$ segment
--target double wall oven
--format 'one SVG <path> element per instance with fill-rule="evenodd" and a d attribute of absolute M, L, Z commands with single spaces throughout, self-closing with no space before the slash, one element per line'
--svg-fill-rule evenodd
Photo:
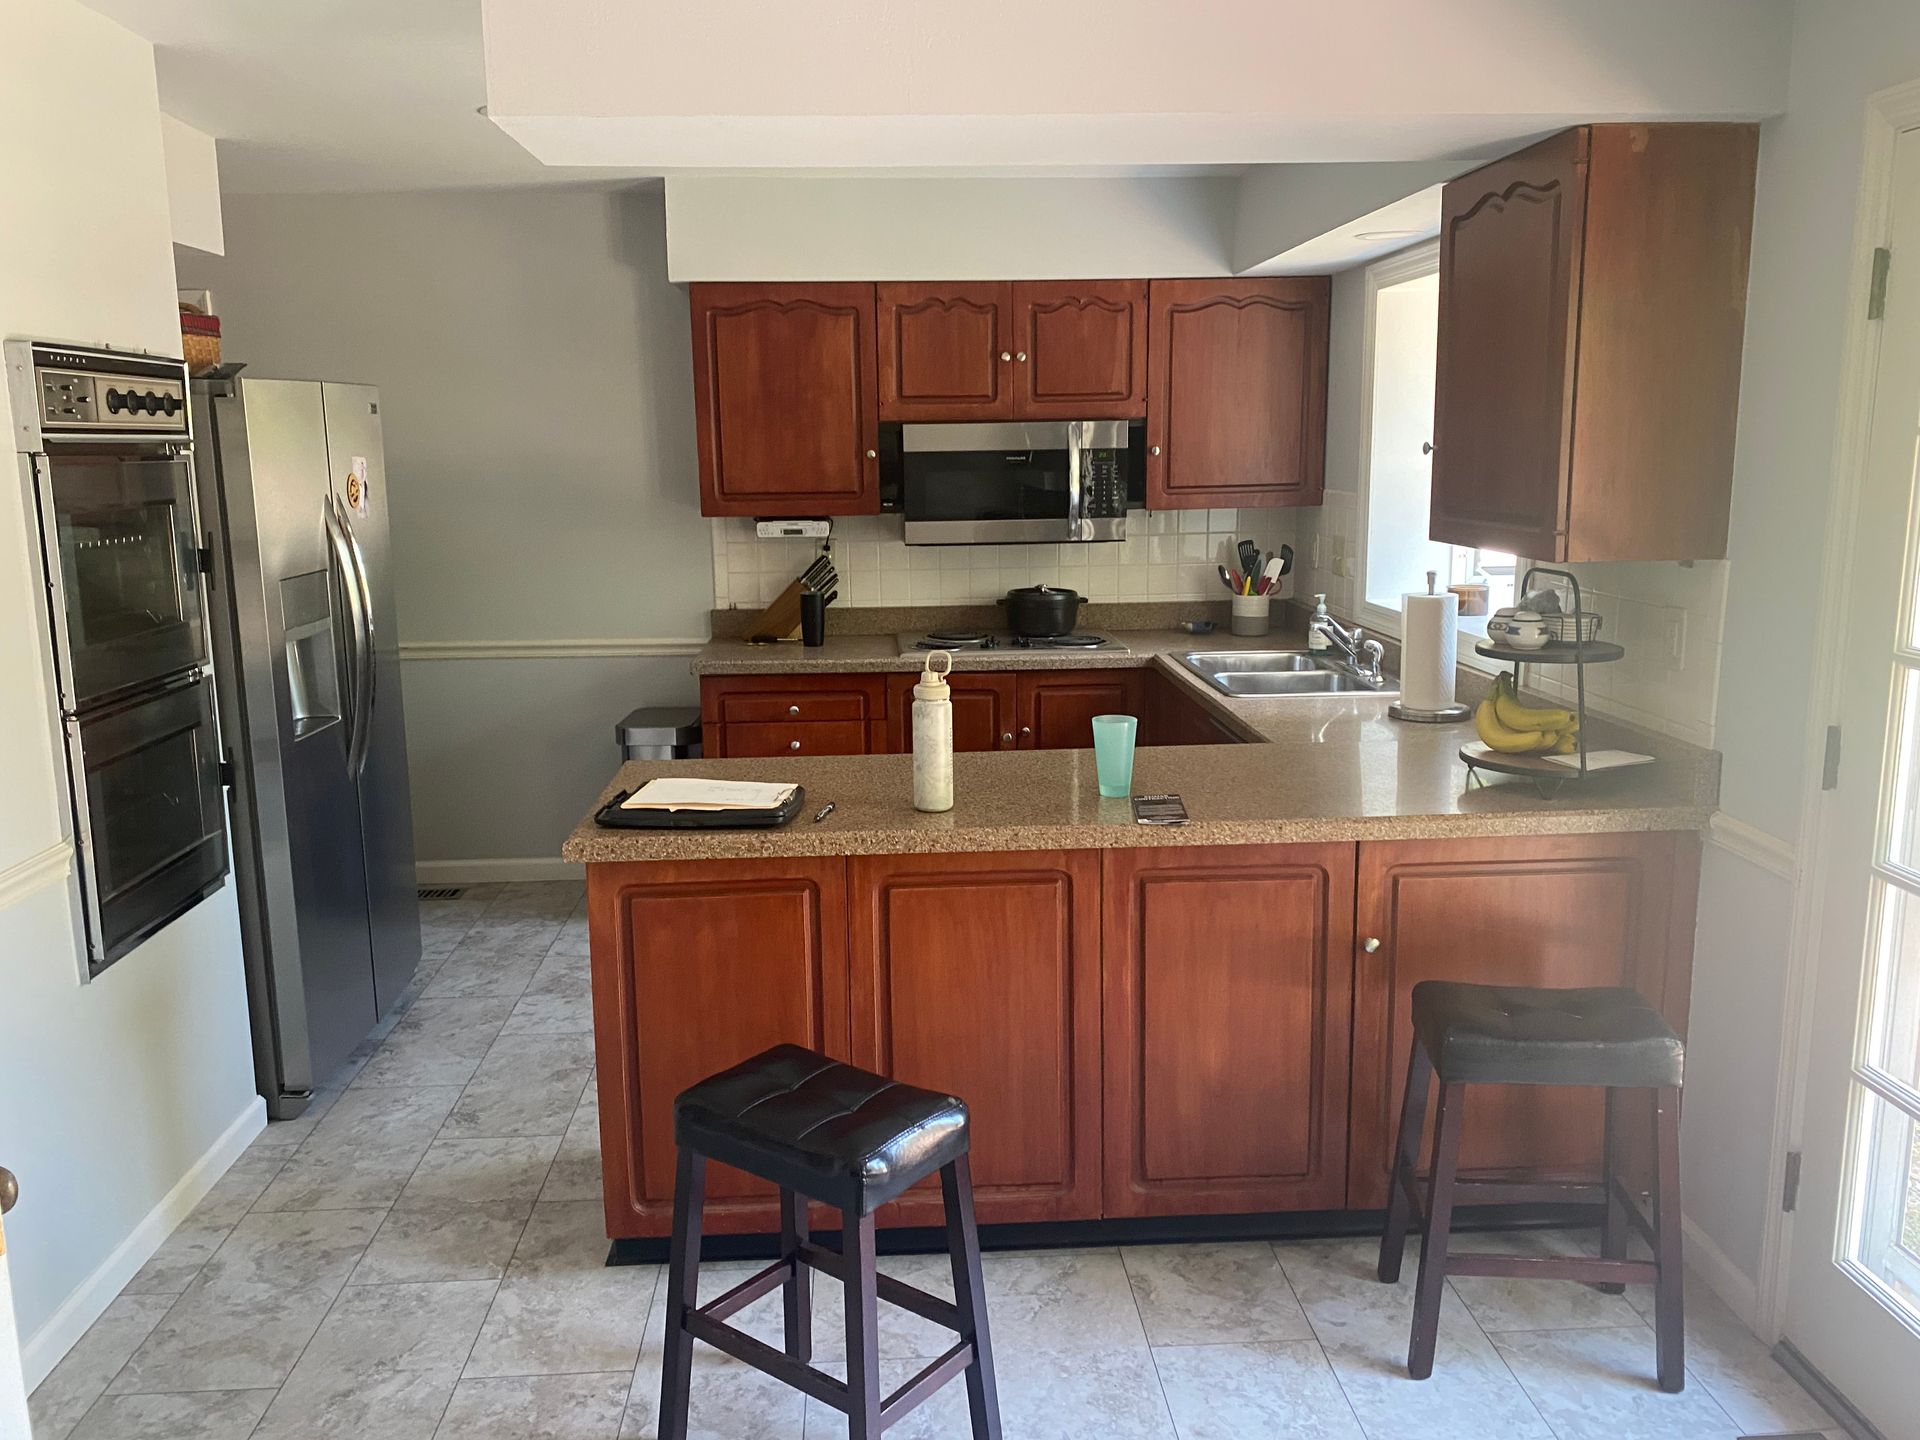
<path fill-rule="evenodd" d="M 221 885 L 228 868 L 222 764 L 207 650 L 206 561 L 196 518 L 186 371 L 182 363 L 148 356 L 10 340 L 5 358 L 28 507 L 38 524 L 45 585 L 50 692 L 65 745 L 80 902 L 90 972 L 105 968 Z"/>

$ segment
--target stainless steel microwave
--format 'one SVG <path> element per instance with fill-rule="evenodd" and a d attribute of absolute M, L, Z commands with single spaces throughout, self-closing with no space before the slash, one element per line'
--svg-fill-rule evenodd
<path fill-rule="evenodd" d="M 898 450 L 886 468 L 894 471 L 889 491 L 904 518 L 904 538 L 907 545 L 997 544 L 1124 541 L 1129 503 L 1140 504 L 1138 438 L 1124 419 L 1087 421 L 908 424 L 900 427 Z"/>

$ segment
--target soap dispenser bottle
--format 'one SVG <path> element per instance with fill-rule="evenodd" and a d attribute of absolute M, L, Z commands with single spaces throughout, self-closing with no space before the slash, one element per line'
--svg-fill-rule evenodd
<path fill-rule="evenodd" d="M 920 679 L 913 689 L 912 721 L 913 801 L 915 809 L 926 812 L 945 812 L 953 807 L 953 725 L 951 690 L 946 678 L 952 667 L 952 653 L 938 649 L 927 656 Z"/>
<path fill-rule="evenodd" d="M 1323 593 L 1315 595 L 1315 608 L 1308 624 L 1308 647 L 1311 652 L 1326 652 L 1332 648 L 1332 642 L 1321 622 L 1331 619 L 1326 606 L 1326 595 Z"/>

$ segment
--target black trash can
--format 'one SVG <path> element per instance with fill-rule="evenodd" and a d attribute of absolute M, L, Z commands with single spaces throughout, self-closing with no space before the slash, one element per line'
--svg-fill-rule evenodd
<path fill-rule="evenodd" d="M 616 738 L 623 760 L 649 759 L 654 760 L 700 758 L 703 754 L 699 710 L 693 707 L 643 707 L 630 712 L 616 727 Z"/>

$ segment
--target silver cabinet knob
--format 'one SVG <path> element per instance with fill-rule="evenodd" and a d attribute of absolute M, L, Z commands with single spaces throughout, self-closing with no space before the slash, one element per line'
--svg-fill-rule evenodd
<path fill-rule="evenodd" d="M 999 358 L 1003 362 L 1008 362 L 1012 360 L 1012 356 L 1010 352 L 1002 351 Z"/>
<path fill-rule="evenodd" d="M 794 740 L 790 742 L 789 749 L 793 751 L 799 751 L 801 748 L 801 742 L 798 740 Z"/>
<path fill-rule="evenodd" d="M 1015 737 L 1012 731 L 1004 732 L 1001 737 L 1001 744 L 1009 744 L 1013 742 Z"/>
<path fill-rule="evenodd" d="M 799 705 L 789 705 L 789 715 L 798 717 L 801 713 Z"/>
<path fill-rule="evenodd" d="M 1018 733 L 1023 737 L 1030 736 L 1033 732 L 1031 727 L 1027 726 L 1023 726 Z"/>
<path fill-rule="evenodd" d="M 1161 453 L 1161 447 L 1158 445 L 1154 445 L 1150 447 L 1150 454 L 1154 456 L 1159 456 Z"/>
<path fill-rule="evenodd" d="M 0 1166 L 0 1215 L 4 1215 L 12 1210 L 17 1202 L 19 1193 L 18 1181 L 13 1172 Z"/>
<path fill-rule="evenodd" d="M 1434 452 L 1434 447 L 1430 441 L 1422 442 L 1421 451 L 1423 455 L 1430 455 Z"/>
<path fill-rule="evenodd" d="M 865 453 L 866 458 L 871 460 L 877 458 L 877 450 L 873 449 L 867 449 Z"/>
<path fill-rule="evenodd" d="M 1016 353 L 1015 360 L 1020 363 L 1025 363 L 1028 357 L 1026 352 L 1022 351 Z"/>
<path fill-rule="evenodd" d="M 1365 953 L 1372 954 L 1377 952 L 1380 948 L 1382 943 L 1380 939 L 1376 937 L 1369 937 L 1363 943 L 1362 947 Z"/>

